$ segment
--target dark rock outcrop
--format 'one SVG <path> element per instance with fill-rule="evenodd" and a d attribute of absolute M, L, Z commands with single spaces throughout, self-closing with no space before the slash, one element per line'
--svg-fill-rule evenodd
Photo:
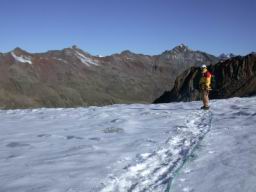
<path fill-rule="evenodd" d="M 209 71 L 215 76 L 215 87 L 210 93 L 210 99 L 218 99 L 234 97 L 240 97 L 251 96 L 256 94 L 256 53 L 252 53 L 248 55 L 243 57 L 239 56 L 231 58 L 223 62 L 208 66 Z M 162 96 L 155 100 L 155 103 L 163 103 L 179 101 L 191 101 L 200 99 L 199 86 L 199 81 L 201 76 L 201 72 L 199 67 L 192 67 L 176 78 L 174 88 L 170 91 L 164 92 Z"/>

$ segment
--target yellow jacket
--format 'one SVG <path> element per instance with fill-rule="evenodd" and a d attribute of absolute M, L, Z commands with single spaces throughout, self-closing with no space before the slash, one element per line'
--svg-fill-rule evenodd
<path fill-rule="evenodd" d="M 200 80 L 200 84 L 199 82 L 201 88 L 204 89 L 210 90 L 208 89 L 210 89 L 211 81 L 211 76 L 212 76 L 210 72 L 205 68 L 204 70 L 203 68 L 202 75 L 202 76 Z"/>

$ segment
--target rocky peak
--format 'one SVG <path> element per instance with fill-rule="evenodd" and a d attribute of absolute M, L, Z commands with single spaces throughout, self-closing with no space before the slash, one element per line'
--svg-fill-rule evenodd
<path fill-rule="evenodd" d="M 16 54 L 17 55 L 31 55 L 26 51 L 24 50 L 19 47 L 16 47 L 16 48 L 11 51 L 11 52 Z"/>
<path fill-rule="evenodd" d="M 181 44 L 177 46 L 170 50 L 167 50 L 161 54 L 164 55 L 171 55 L 169 54 L 173 55 L 181 53 L 181 54 L 184 53 L 189 52 L 193 52 L 193 50 L 192 50 L 187 46 L 183 44 Z"/>
<path fill-rule="evenodd" d="M 32 54 L 29 53 L 25 51 L 18 47 L 16 48 L 10 52 L 10 54 L 13 58 L 16 61 L 14 62 L 23 63 L 27 63 L 32 64 Z"/>
<path fill-rule="evenodd" d="M 177 46 L 172 49 L 172 51 L 181 52 L 185 52 L 190 51 L 189 47 L 183 44 L 181 44 Z"/>
<path fill-rule="evenodd" d="M 90 56 L 88 57 L 92 56 L 88 53 L 79 48 L 78 46 L 74 45 L 68 48 L 63 49 L 62 51 L 64 54 L 64 55 L 72 57 L 78 55 L 82 54 L 83 55 Z"/>
<path fill-rule="evenodd" d="M 134 55 L 134 53 L 129 50 L 125 50 L 121 52 L 121 55 Z"/>
<path fill-rule="evenodd" d="M 72 45 L 71 48 L 74 49 L 81 49 L 76 45 Z"/>

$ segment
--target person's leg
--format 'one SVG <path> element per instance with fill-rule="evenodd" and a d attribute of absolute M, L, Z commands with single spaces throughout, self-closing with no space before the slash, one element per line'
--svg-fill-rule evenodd
<path fill-rule="evenodd" d="M 209 92 L 206 90 L 204 90 L 204 105 L 205 107 L 209 107 Z"/>
<path fill-rule="evenodd" d="M 203 106 L 206 107 L 207 105 L 207 95 L 205 90 L 202 90 L 202 96 Z"/>
<path fill-rule="evenodd" d="M 201 90 L 201 97 L 203 104 L 204 107 L 205 105 L 205 95 L 204 97 L 205 93 L 204 95 L 204 90 Z"/>

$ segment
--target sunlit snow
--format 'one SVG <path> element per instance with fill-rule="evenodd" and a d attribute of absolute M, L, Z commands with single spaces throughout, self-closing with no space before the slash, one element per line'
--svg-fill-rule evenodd
<path fill-rule="evenodd" d="M 211 101 L 211 111 L 200 111 L 201 102 L 148 105 L 137 104 L 129 105 L 117 105 L 102 107 L 55 109 L 0 110 L 0 192 L 107 192 L 135 192 L 150 191 L 154 192 L 173 191 L 236 192 L 247 191 L 251 192 L 255 189 L 256 171 L 255 159 L 256 133 L 255 125 L 256 109 L 256 98 L 240 98 Z"/>
<path fill-rule="evenodd" d="M 77 51 L 75 51 L 75 53 L 78 58 L 78 60 L 79 58 L 81 62 L 87 65 L 99 65 L 91 59 L 87 57 L 81 53 Z"/>
<path fill-rule="evenodd" d="M 67 63 L 67 61 L 61 58 L 53 57 L 53 59 L 57 60 L 64 63 Z"/>
<path fill-rule="evenodd" d="M 11 52 L 11 54 L 16 61 L 23 63 L 27 63 L 32 64 L 32 62 L 31 57 L 22 55 L 21 56 L 17 56 L 14 52 Z"/>

